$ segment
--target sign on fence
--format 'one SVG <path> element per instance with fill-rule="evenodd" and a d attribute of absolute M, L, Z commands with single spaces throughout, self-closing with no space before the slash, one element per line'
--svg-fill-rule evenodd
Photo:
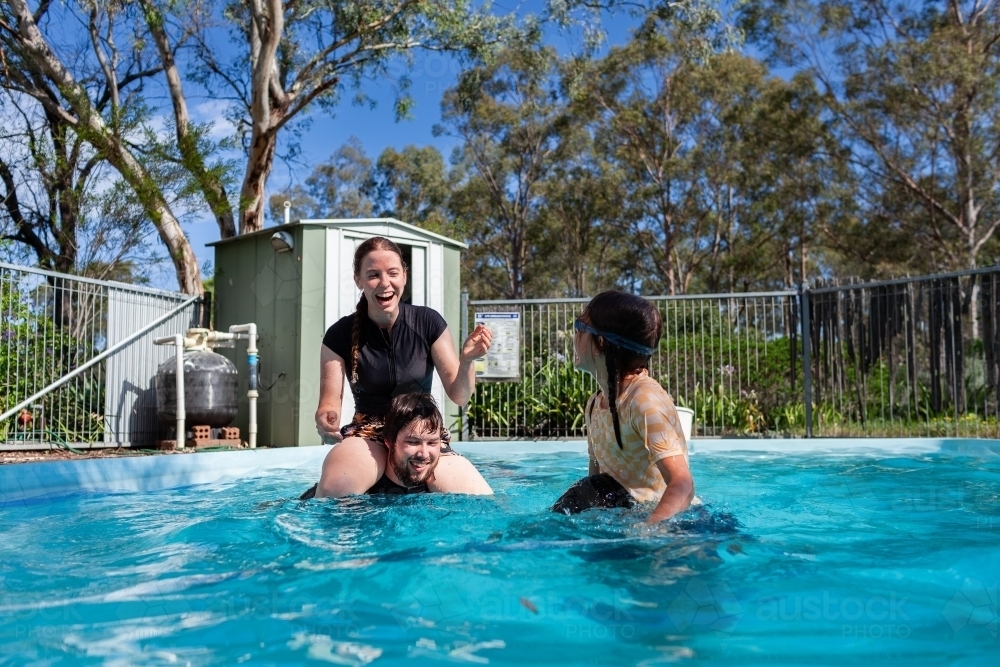
<path fill-rule="evenodd" d="M 521 314 L 517 312 L 494 312 L 490 313 L 475 313 L 475 326 L 482 324 L 492 332 L 492 344 L 486 355 L 475 362 L 476 377 L 487 380 L 520 380 L 520 350 L 521 346 L 520 333 Z"/>

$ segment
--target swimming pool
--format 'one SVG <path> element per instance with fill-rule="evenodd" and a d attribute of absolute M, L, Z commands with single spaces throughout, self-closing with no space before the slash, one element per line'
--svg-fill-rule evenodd
<path fill-rule="evenodd" d="M 493 499 L 438 496 L 366 497 L 301 503 L 292 499 L 317 477 L 312 462 L 246 472 L 206 484 L 126 493 L 64 493 L 44 501 L 7 502 L 0 516 L 0 663 L 219 664 L 329 663 L 347 665 L 445 662 L 479 664 L 844 663 L 847 659 L 912 664 L 993 664 L 998 655 L 997 581 L 1000 576 L 1000 458 L 981 451 L 974 456 L 936 451 L 768 452 L 725 451 L 726 445 L 705 443 L 690 460 L 704 505 L 670 527 L 646 529 L 643 510 L 591 511 L 572 517 L 550 514 L 547 507 L 587 466 L 579 446 L 538 454 L 525 444 L 498 455 L 494 446 L 466 448 L 498 493 Z"/>

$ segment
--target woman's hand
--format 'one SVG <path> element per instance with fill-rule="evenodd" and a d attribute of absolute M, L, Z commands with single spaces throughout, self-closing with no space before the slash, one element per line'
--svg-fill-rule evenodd
<path fill-rule="evenodd" d="M 325 442 L 332 440 L 335 442 L 340 442 L 344 439 L 340 432 L 339 419 L 338 411 L 322 409 L 316 412 L 315 419 L 318 433 Z"/>
<path fill-rule="evenodd" d="M 480 323 L 464 342 L 462 349 L 461 358 L 462 362 L 469 362 L 480 358 L 486 354 L 490 347 L 492 339 L 492 332 L 484 325 Z"/>

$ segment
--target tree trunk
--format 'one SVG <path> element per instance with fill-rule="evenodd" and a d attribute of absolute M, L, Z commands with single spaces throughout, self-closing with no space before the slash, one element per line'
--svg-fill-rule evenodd
<path fill-rule="evenodd" d="M 146 213 L 151 219 L 169 253 L 181 291 L 187 294 L 204 295 L 197 259 L 177 218 L 173 215 L 168 202 L 151 175 L 117 138 L 109 136 L 102 120 L 95 114 L 88 114 L 83 120 L 87 124 L 85 136 L 91 144 L 105 155 L 111 165 L 119 172 L 136 194 Z"/>
<path fill-rule="evenodd" d="M 241 205 L 240 234 L 252 233 L 264 227 L 265 190 L 266 182 L 272 168 L 277 142 L 277 132 L 288 109 L 291 99 L 277 86 L 277 69 L 276 56 L 284 25 L 284 7 L 281 0 L 256 0 L 249 4 L 252 14 L 250 24 L 252 78 L 251 85 L 251 141 L 246 170 L 241 189 Z M 272 93 L 272 84 L 280 96 L 276 98 Z"/>
<path fill-rule="evenodd" d="M 38 100 L 49 112 L 59 115 L 76 128 L 77 132 L 107 159 L 131 187 L 165 243 L 174 266 L 180 290 L 188 294 L 204 294 L 197 260 L 177 218 L 173 215 L 165 196 L 149 172 L 130 152 L 118 136 L 107 126 L 83 87 L 79 84 L 48 45 L 35 23 L 33 15 L 23 0 L 9 0 L 9 4 L 17 17 L 19 40 L 30 56 L 31 63 L 58 88 L 76 117 L 70 118 L 70 114 L 55 100 L 45 96 Z"/>
<path fill-rule="evenodd" d="M 663 248 L 664 260 L 663 265 L 668 288 L 668 294 L 672 296 L 677 294 L 677 279 L 673 254 L 674 242 L 671 223 L 667 222 L 664 226 L 664 239 Z"/>
<path fill-rule="evenodd" d="M 164 26 L 162 14 L 150 0 L 139 0 L 145 14 L 146 22 L 161 59 L 171 98 L 175 121 L 176 143 L 184 164 L 194 177 L 207 203 L 215 216 L 223 239 L 234 237 L 236 233 L 234 214 L 221 178 L 206 167 L 204 158 L 197 144 L 197 139 L 190 133 L 190 120 L 181 78 L 174 55 L 174 51 Z"/>
<path fill-rule="evenodd" d="M 166 199 L 151 175 L 117 138 L 110 136 L 100 117 L 94 113 L 86 115 L 83 120 L 87 125 L 86 137 L 108 160 L 119 172 L 136 194 L 146 213 L 150 217 L 169 253 L 181 291 L 193 295 L 204 295 L 197 259 L 178 219 L 174 216 Z"/>
<path fill-rule="evenodd" d="M 241 216 L 239 234 L 246 234 L 261 230 L 264 226 L 265 194 L 267 180 L 272 168 L 277 142 L 277 133 L 269 129 L 258 133 L 255 125 L 247 167 L 241 190 Z"/>

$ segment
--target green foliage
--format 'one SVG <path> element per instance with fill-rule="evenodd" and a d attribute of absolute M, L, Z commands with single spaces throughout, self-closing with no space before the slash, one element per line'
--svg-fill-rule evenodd
<path fill-rule="evenodd" d="M 677 398 L 679 405 L 692 408 L 695 413 L 694 422 L 704 429 L 711 428 L 726 434 L 757 434 L 767 431 L 767 420 L 761 409 L 756 393 L 752 391 L 736 394 L 726 389 L 722 382 L 713 389 L 706 390 L 696 386 L 692 402 L 689 406 L 681 396 Z"/>
<path fill-rule="evenodd" d="M 653 374 L 680 406 L 693 409 L 695 436 L 805 436 L 806 426 L 801 364 L 797 362 L 794 379 L 791 373 L 791 355 L 800 355 L 787 338 L 765 339 L 728 329 L 724 323 L 678 318 L 678 328 L 688 330 L 682 335 L 666 335 L 653 362 Z M 947 396 L 939 413 L 931 408 L 929 378 L 920 378 L 912 393 L 898 371 L 893 378 L 886 363 L 878 362 L 862 378 L 855 367 L 848 366 L 844 391 L 834 392 L 814 377 L 813 432 L 816 436 L 872 437 L 953 436 L 1000 437 L 996 408 L 996 388 L 987 386 L 981 364 L 968 363 L 959 406 Z M 583 437 L 585 433 L 583 414 L 587 400 L 597 388 L 591 375 L 575 370 L 561 354 L 557 332 L 527 343 L 525 349 L 546 350 L 541 357 L 525 360 L 521 383 L 479 383 L 469 408 L 467 425 L 474 437 Z"/>
<path fill-rule="evenodd" d="M 546 359 L 527 360 L 522 366 L 523 380 L 515 383 L 479 383 L 468 408 L 467 425 L 474 437 L 554 437 L 579 436 L 584 430 L 584 410 L 587 399 L 595 392 L 596 386 L 591 376 L 576 370 L 570 362 L 553 356 Z"/>
<path fill-rule="evenodd" d="M 442 102 L 442 125 L 434 129 L 462 140 L 453 159 L 463 165 L 465 178 L 456 184 L 449 205 L 457 229 L 471 242 L 466 261 L 466 275 L 476 294 L 521 299 L 545 283 L 542 275 L 558 239 L 547 234 L 543 211 L 545 184 L 564 152 L 571 119 L 559 92 L 558 59 L 554 49 L 524 44 L 498 52 L 489 62 L 462 72 L 457 85 L 446 93 Z"/>
<path fill-rule="evenodd" d="M 378 159 L 373 176 L 373 197 L 379 210 L 379 215 L 393 217 L 438 233 L 449 233 L 450 222 L 446 209 L 449 193 L 448 175 L 442 154 L 433 146 L 420 147 L 408 145 L 400 151 L 390 148 L 385 149 Z"/>
<path fill-rule="evenodd" d="M 154 224 L 188 286 L 181 264 L 192 261 L 171 211 L 214 216 L 225 236 L 235 232 L 234 214 L 247 229 L 260 228 L 266 180 L 275 159 L 300 160 L 309 113 L 333 112 L 346 100 L 372 105 L 369 82 L 391 80 L 397 119 L 412 113 L 411 72 L 421 50 L 451 53 L 464 69 L 443 99 L 441 131 L 456 140 L 450 168 L 434 147 L 388 148 L 375 162 L 350 141 L 302 185 L 272 197 L 272 221 L 282 220 L 281 201 L 291 199 L 296 218 L 388 214 L 470 242 L 462 277 L 473 298 L 581 296 L 614 286 L 646 292 L 697 293 L 788 287 L 816 275 L 880 276 L 987 264 L 999 256 L 1000 154 L 995 150 L 1000 110 L 1000 18 L 995 3 L 891 3 L 884 0 L 758 0 L 727 3 L 704 0 L 623 5 L 565 0 L 544 4 L 540 18 L 469 0 L 400 3 L 387 0 L 305 1 L 285 5 L 280 35 L 262 3 L 179 3 L 143 0 L 125 12 L 112 4 L 40 3 L 35 19 L 48 44 L 90 43 L 89 22 L 104 38 L 60 65 L 80 84 L 70 91 L 24 42 L 20 27 L 0 34 L 10 117 L 17 121 L 28 97 L 59 102 L 66 114 L 23 116 L 29 123 L 9 133 L 16 150 L 0 156 L 10 169 L 0 227 L 48 268 L 84 267 L 91 260 L 75 257 L 78 248 L 127 249 L 134 260 Z M 601 13 L 628 7 L 636 30 L 602 51 Z M 164 121 L 146 91 L 165 87 L 164 65 L 176 66 L 182 85 L 170 87 L 175 112 Z M 582 29 L 584 48 L 572 56 L 560 57 L 547 22 Z M 276 36 L 275 71 L 255 65 L 253 53 Z M 211 103 L 181 113 L 193 84 L 214 94 Z M 99 179 L 109 201 L 96 201 L 85 181 Z M 10 6 L 0 10 L 9 26 L 20 25 Z M 105 127 L 88 129 L 87 118 L 100 118 Z M 108 163 L 122 178 L 108 178 Z M 31 191 L 20 183 L 47 184 Z"/>
<path fill-rule="evenodd" d="M 291 202 L 291 219 L 315 218 L 393 217 L 438 233 L 455 235 L 446 209 L 450 193 L 449 177 L 442 155 L 435 147 L 407 146 L 400 151 L 390 147 L 385 149 L 374 164 L 369 158 L 359 140 L 353 136 L 335 151 L 328 160 L 316 166 L 303 185 L 293 186 L 285 192 L 272 195 L 270 199 L 270 217 L 276 223 L 283 223 L 285 201 Z"/>
<path fill-rule="evenodd" d="M 96 352 L 59 326 L 13 282 L 0 282 L 0 401 L 0 413 L 7 410 L 85 361 Z M 44 397 L 12 418 L 0 423 L 0 440 L 66 442 L 92 442 L 103 436 L 104 385 L 99 373 L 87 373 Z"/>

